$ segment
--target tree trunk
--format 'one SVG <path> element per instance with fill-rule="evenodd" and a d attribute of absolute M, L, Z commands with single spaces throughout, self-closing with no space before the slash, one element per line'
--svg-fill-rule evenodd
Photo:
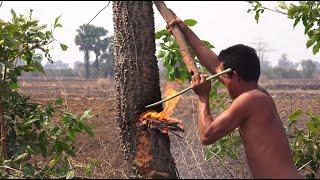
<path fill-rule="evenodd" d="M 98 72 L 99 64 L 98 60 L 99 54 L 98 53 L 94 54 L 96 55 L 95 62 L 95 68 Z"/>
<path fill-rule="evenodd" d="M 85 74 L 86 78 L 89 78 L 89 65 L 90 67 L 89 58 L 89 51 L 88 50 L 84 50 L 84 54 L 85 64 L 84 63 L 85 67 Z"/>
<path fill-rule="evenodd" d="M 152 2 L 142 1 L 113 1 L 114 40 L 115 54 L 115 78 L 117 98 L 117 121 L 120 127 L 124 153 L 126 159 L 132 167 L 131 171 L 134 177 L 145 178 L 177 178 L 177 174 L 174 161 L 170 152 L 170 140 L 167 134 L 163 134 L 158 130 L 150 129 L 144 126 L 137 126 L 139 115 L 146 111 L 145 106 L 151 103 L 161 100 L 161 95 L 159 83 L 159 71 L 155 54 L 155 39 L 154 18 L 152 6 Z M 157 106 L 155 110 L 162 111 L 162 106 Z"/>

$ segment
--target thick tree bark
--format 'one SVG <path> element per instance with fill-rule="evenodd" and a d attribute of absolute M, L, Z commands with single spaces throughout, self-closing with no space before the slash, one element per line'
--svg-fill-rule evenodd
<path fill-rule="evenodd" d="M 159 130 L 153 130 L 146 127 L 138 125 L 139 115 L 146 111 L 145 106 L 161 99 L 161 95 L 159 83 L 159 71 L 155 54 L 155 39 L 154 18 L 152 6 L 152 2 L 142 1 L 115 1 L 113 4 L 114 40 L 115 52 L 115 78 L 117 98 L 117 121 L 121 129 L 123 148 L 126 158 L 132 167 L 131 172 L 141 178 L 177 178 L 175 164 L 170 152 L 170 140 L 167 134 L 161 134 Z M 157 106 L 155 110 L 162 111 L 162 106 Z"/>

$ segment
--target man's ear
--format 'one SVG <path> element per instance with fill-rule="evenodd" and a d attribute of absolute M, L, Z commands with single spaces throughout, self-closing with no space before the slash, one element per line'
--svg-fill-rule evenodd
<path fill-rule="evenodd" d="M 238 73 L 237 72 L 233 70 L 232 72 L 233 74 L 233 78 L 235 78 L 235 80 L 239 82 L 241 79 Z"/>

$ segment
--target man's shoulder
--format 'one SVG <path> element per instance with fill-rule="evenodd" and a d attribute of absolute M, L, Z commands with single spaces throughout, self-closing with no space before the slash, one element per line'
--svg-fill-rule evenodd
<path fill-rule="evenodd" d="M 241 104 L 245 104 L 250 107 L 252 106 L 263 105 L 271 105 L 273 101 L 272 97 L 265 91 L 265 92 L 261 90 L 256 89 L 254 90 L 253 90 L 245 92 L 238 96 L 235 100 L 236 101 Z"/>

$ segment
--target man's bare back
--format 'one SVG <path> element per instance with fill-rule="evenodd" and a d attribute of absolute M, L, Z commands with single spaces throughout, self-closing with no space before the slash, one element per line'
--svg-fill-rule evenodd
<path fill-rule="evenodd" d="M 249 118 L 243 121 L 239 126 L 239 130 L 245 149 L 246 156 L 249 167 L 253 177 L 256 178 L 302 178 L 298 172 L 292 161 L 291 151 L 289 145 L 281 120 L 277 112 L 275 104 L 271 96 L 267 92 L 266 90 L 260 88 L 259 90 L 255 89 L 242 94 L 237 98 L 235 100 L 239 98 L 242 102 L 247 104 L 246 108 L 250 108 L 250 113 Z M 241 98 L 241 96 L 245 96 L 248 98 Z"/>

